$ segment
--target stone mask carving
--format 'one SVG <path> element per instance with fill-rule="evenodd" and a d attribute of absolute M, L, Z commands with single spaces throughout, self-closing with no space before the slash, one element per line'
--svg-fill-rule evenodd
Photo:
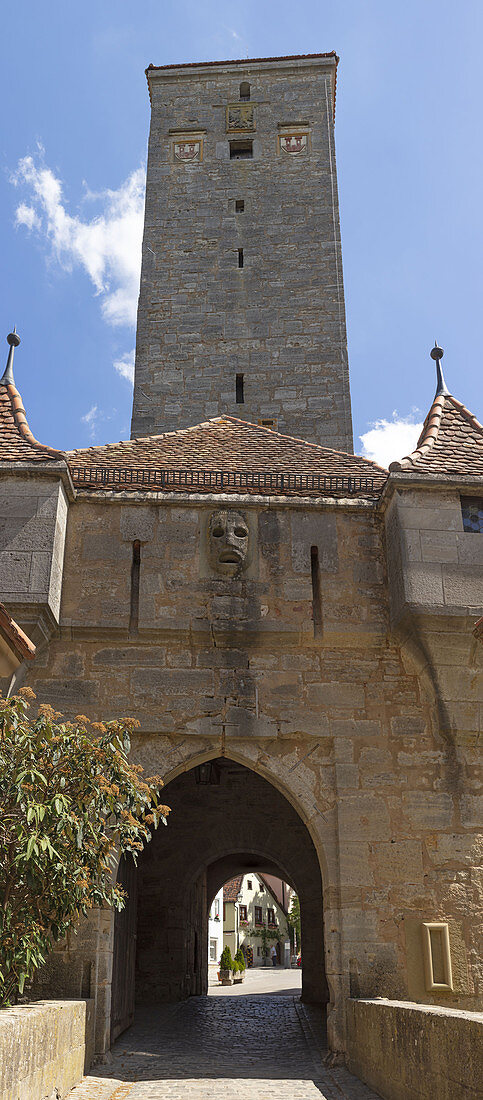
<path fill-rule="evenodd" d="M 243 515 L 236 511 L 220 510 L 211 514 L 209 524 L 208 538 L 209 544 L 209 556 L 210 562 L 214 569 L 226 575 L 232 575 L 245 567 L 247 560 L 249 533 L 248 525 Z"/>

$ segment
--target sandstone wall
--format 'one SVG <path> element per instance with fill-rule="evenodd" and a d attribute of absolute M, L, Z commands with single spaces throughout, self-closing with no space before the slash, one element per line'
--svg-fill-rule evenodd
<path fill-rule="evenodd" d="M 227 413 L 255 423 L 260 418 L 272 418 L 280 431 L 347 451 L 353 451 L 333 127 L 334 59 L 320 58 L 258 65 L 193 67 L 149 72 L 152 108 L 149 146 L 141 284 L 138 315 L 132 436 L 179 429 Z M 244 133 L 227 131 L 227 105 L 240 105 L 240 81 L 250 82 L 254 129 Z M 294 156 L 281 151 L 280 139 L 295 127 L 308 135 L 304 152 Z M 175 141 L 190 142 L 190 135 L 202 145 L 196 163 L 176 160 Z M 230 159 L 230 140 L 244 138 L 253 142 L 253 159 Z M 236 374 L 244 376 L 244 402 L 236 403 Z M 236 213 L 236 200 L 244 201 L 244 212 Z M 238 267 L 238 249 L 243 249 L 243 268 Z"/>
<path fill-rule="evenodd" d="M 417 1004 L 392 1001 L 364 1001 L 350 1000 L 348 1004 L 348 1068 L 378 1092 L 386 1100 L 429 1100 L 477 1100 L 481 1095 L 481 1083 L 483 1079 L 483 1014 L 423 1006 Z"/>
<path fill-rule="evenodd" d="M 220 498 L 123 501 L 106 497 L 79 500 L 70 508 L 60 634 L 36 663 L 30 679 L 39 696 L 67 714 L 84 713 L 93 719 L 130 714 L 142 724 L 132 750 L 148 771 L 170 780 L 203 760 L 226 756 L 256 771 L 288 798 L 312 837 L 322 871 L 327 975 L 334 1021 L 331 1044 L 344 1047 L 343 1001 L 346 995 L 404 997 L 474 1008 L 482 994 L 478 944 L 481 889 L 476 868 L 481 841 L 472 799 L 478 795 L 475 744 L 442 727 L 433 681 L 391 631 L 382 521 L 368 502 L 279 503 L 236 499 L 251 533 L 247 571 L 233 579 L 212 572 L 205 548 L 210 511 L 220 506 Z M 426 986 L 421 942 L 423 922 L 448 922 L 453 960 L 453 989 L 434 991 Z M 141 541 L 139 623 L 129 633 L 132 542 Z M 322 626 L 314 637 L 310 553 L 312 544 L 319 548 Z M 108 1012 L 109 954 L 106 946 L 101 967 L 104 1003 Z M 464 646 L 452 657 L 450 643 L 445 651 L 448 667 L 471 659 Z M 482 685 L 477 666 L 468 679 Z"/>
<path fill-rule="evenodd" d="M 4 1009 L 0 1014 L 0 1100 L 38 1100 L 42 1097 L 65 1097 L 90 1069 L 94 1048 L 94 1001 L 46 1001 Z"/>

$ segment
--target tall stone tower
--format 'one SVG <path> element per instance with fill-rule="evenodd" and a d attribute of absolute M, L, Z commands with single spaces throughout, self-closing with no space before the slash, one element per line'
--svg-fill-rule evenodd
<path fill-rule="evenodd" d="M 226 413 L 339 450 L 353 451 L 334 141 L 334 114 L 337 56 L 332 53 L 272 59 L 150 67 L 147 74 L 152 106 L 141 283 L 138 317 L 132 436 L 177 430 Z"/>

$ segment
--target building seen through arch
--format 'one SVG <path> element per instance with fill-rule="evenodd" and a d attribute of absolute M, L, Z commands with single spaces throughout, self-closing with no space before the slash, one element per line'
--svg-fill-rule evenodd
<path fill-rule="evenodd" d="M 480 821 L 476 770 L 482 693 L 480 629 L 473 629 L 483 607 L 483 427 L 443 381 L 440 348 L 434 348 L 436 390 L 417 449 L 387 470 L 353 453 L 334 142 L 335 53 L 147 69 L 152 108 L 131 441 L 60 452 L 32 436 L 10 363 L 0 383 L 0 600 L 36 647 L 35 660 L 14 665 L 2 688 L 31 684 L 38 698 L 70 717 L 80 713 L 95 721 L 131 714 L 140 723 L 132 742 L 132 760 L 163 779 L 170 816 L 134 866 L 125 860 L 118 870 L 130 897 L 123 913 L 94 912 L 39 973 L 38 991 L 48 996 L 93 997 L 98 1054 L 131 1022 L 137 1000 L 149 1005 L 207 993 L 210 905 L 224 884 L 238 876 L 272 876 L 289 884 L 300 898 L 303 945 L 303 998 L 327 1013 L 328 1045 L 339 1055 L 347 1051 L 347 1016 L 352 998 L 392 998 L 472 1010 L 481 1006 L 480 910 L 475 879 Z M 451 363 L 447 371 L 464 390 L 464 363 Z M 22 347 L 17 354 L 19 377 L 34 368 Z"/>

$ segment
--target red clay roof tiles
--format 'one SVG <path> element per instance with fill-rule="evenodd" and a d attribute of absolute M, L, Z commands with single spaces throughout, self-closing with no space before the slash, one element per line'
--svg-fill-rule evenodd
<path fill-rule="evenodd" d="M 10 461 L 15 462 L 46 462 L 54 460 L 62 460 L 65 456 L 60 452 L 38 442 L 33 435 L 29 427 L 20 394 L 14 384 L 0 385 L 0 462 Z"/>
<path fill-rule="evenodd" d="M 228 881 L 223 887 L 223 902 L 232 902 L 236 901 L 241 889 L 243 879 L 243 875 L 239 875 Z"/>
<path fill-rule="evenodd" d="M 415 451 L 398 462 L 391 464 L 390 470 L 412 470 L 416 472 L 452 475 L 483 475 L 483 427 L 469 410 L 450 394 L 437 394 L 427 416 Z"/>
<path fill-rule="evenodd" d="M 371 479 L 370 488 L 361 489 L 359 495 L 373 495 L 380 493 L 388 475 L 385 470 L 368 459 L 322 447 L 226 415 L 189 428 L 154 436 L 67 452 L 67 458 L 76 484 L 80 484 L 75 470 L 83 470 L 82 488 L 101 487 L 95 479 L 95 469 L 115 470 L 130 469 L 177 471 L 220 471 L 253 474 L 260 472 L 289 475 L 320 475 L 330 477 Z M 106 478 L 105 490 L 139 489 L 139 484 L 114 484 Z M 271 487 L 264 488 L 257 485 L 243 491 L 272 494 L 275 490 Z M 148 488 L 157 492 L 164 487 L 161 481 L 154 478 Z M 225 485 L 214 489 L 209 484 L 205 491 L 233 492 Z M 186 482 L 177 486 L 170 483 L 169 489 L 187 489 Z M 301 490 L 283 490 L 299 496 Z M 312 494 L 321 495 L 321 489 L 313 489 Z M 92 481 L 88 480 L 92 468 Z"/>

